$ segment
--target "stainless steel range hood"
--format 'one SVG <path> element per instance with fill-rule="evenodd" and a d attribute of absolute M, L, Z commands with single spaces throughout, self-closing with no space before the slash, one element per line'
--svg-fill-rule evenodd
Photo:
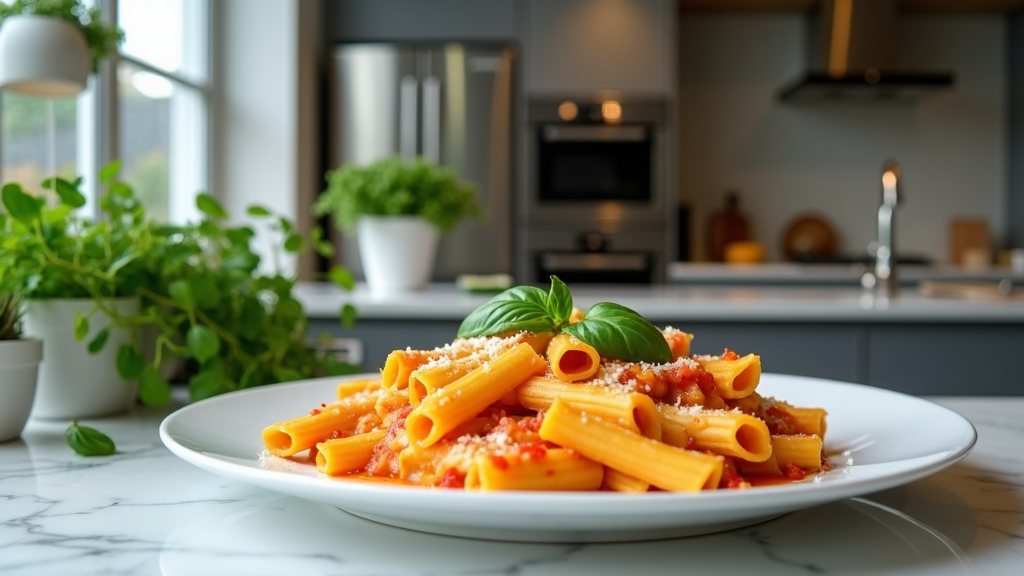
<path fill-rule="evenodd" d="M 950 72 L 895 70 L 895 49 L 897 30 L 897 9 L 895 0 L 823 0 L 810 28 L 810 70 L 780 90 L 779 98 L 786 101 L 857 100 L 913 100 L 921 96 L 952 85 L 954 78 Z"/>

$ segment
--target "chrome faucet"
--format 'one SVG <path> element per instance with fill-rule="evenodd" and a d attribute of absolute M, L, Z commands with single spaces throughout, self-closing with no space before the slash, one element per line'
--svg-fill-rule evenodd
<path fill-rule="evenodd" d="M 900 169 L 894 162 L 890 161 L 884 167 L 882 178 L 882 195 L 881 204 L 878 211 L 878 237 L 875 262 L 876 293 L 881 296 L 894 296 L 898 293 L 899 283 L 897 272 L 894 243 L 895 232 L 894 227 L 894 220 L 895 210 L 899 201 L 899 187 Z"/>

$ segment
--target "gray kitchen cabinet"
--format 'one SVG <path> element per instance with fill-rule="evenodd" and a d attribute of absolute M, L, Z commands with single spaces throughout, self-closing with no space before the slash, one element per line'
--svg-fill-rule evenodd
<path fill-rule="evenodd" d="M 1019 356 L 1024 349 L 1024 327 L 1012 324 L 954 324 L 719 322 L 666 322 L 658 319 L 656 325 L 670 324 L 696 335 L 691 351 L 701 354 L 719 354 L 727 347 L 741 354 L 754 353 L 761 355 L 763 371 L 825 378 L 869 384 L 905 393 L 924 395 L 1024 395 L 1024 378 L 1017 367 Z M 373 319 L 360 321 L 350 330 L 342 330 L 335 321 L 313 320 L 312 333 L 325 332 L 363 340 L 364 349 L 364 369 L 371 372 L 379 369 L 390 351 L 403 348 L 426 349 L 444 345 L 453 339 L 459 325 L 459 321 L 435 320 L 406 321 Z"/>
<path fill-rule="evenodd" d="M 592 94 L 596 91 L 622 91 L 631 95 L 641 94 L 666 96 L 675 93 L 675 47 L 676 6 L 674 0 L 625 0 L 614 2 L 599 2 L 591 0 L 525 0 L 523 33 L 524 85 L 528 95 L 553 94 L 557 95 Z"/>

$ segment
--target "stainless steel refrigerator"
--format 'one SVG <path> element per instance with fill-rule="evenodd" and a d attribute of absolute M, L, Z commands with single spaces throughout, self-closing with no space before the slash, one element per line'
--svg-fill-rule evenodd
<path fill-rule="evenodd" d="M 513 49 L 509 46 L 454 43 L 413 45 L 377 43 L 340 44 L 334 48 L 330 78 L 331 126 L 329 155 L 333 169 L 349 162 L 364 164 L 395 154 L 408 160 L 417 156 L 451 167 L 459 177 L 476 184 L 486 215 L 483 221 L 465 221 L 441 239 L 433 279 L 446 282 L 461 273 L 485 274 L 513 271 L 511 178 L 512 144 Z M 362 276 L 355 234 L 344 234 L 339 253 L 340 261 L 356 274 Z"/>

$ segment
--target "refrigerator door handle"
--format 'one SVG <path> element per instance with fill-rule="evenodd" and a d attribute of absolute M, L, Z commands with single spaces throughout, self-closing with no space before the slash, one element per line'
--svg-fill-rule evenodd
<path fill-rule="evenodd" d="M 408 75 L 402 78 L 400 82 L 399 119 L 399 153 L 403 161 L 409 162 L 415 158 L 417 146 L 418 106 L 418 82 L 416 76 Z"/>
<path fill-rule="evenodd" d="M 423 99 L 424 107 L 423 130 L 423 140 L 422 153 L 427 160 L 436 164 L 440 164 L 441 148 L 441 82 L 439 78 L 429 74 L 423 81 Z"/>

